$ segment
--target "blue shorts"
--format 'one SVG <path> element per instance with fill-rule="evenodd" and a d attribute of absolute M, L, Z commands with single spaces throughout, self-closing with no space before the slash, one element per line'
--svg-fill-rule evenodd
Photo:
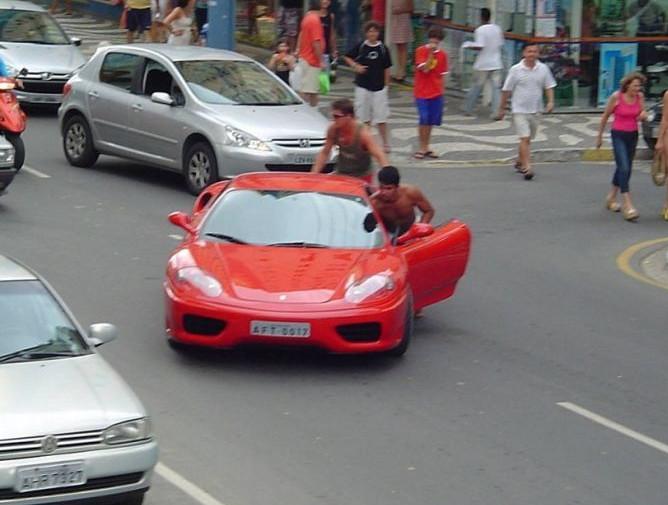
<path fill-rule="evenodd" d="M 439 126 L 442 122 L 444 99 L 443 95 L 441 95 L 436 97 L 427 99 L 420 98 L 416 98 L 416 104 L 419 115 L 419 125 Z"/>
<path fill-rule="evenodd" d="M 133 32 L 137 31 L 141 33 L 149 30 L 152 23 L 151 16 L 151 8 L 146 8 L 144 9 L 129 9 L 127 13 L 127 27 L 128 31 Z"/>

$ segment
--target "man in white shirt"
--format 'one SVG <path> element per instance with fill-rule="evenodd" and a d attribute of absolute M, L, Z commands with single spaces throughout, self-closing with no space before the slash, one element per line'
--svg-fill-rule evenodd
<path fill-rule="evenodd" d="M 467 115 L 471 115 L 482 90 L 489 80 L 492 90 L 491 103 L 492 116 L 496 113 L 499 103 L 501 80 L 501 74 L 503 66 L 501 53 L 504 43 L 503 32 L 499 26 L 491 22 L 491 11 L 487 8 L 481 8 L 480 15 L 482 24 L 474 32 L 474 42 L 465 44 L 464 47 L 480 51 L 473 66 L 473 83 L 467 95 L 464 110 Z"/>
<path fill-rule="evenodd" d="M 497 119 L 503 119 L 508 99 L 512 92 L 512 109 L 513 121 L 519 140 L 519 151 L 518 160 L 515 167 L 527 180 L 531 180 L 534 176 L 530 163 L 530 141 L 534 138 L 538 128 L 540 117 L 543 107 L 543 93 L 545 92 L 548 101 L 545 109 L 547 113 L 552 112 L 554 105 L 554 89 L 556 82 L 549 68 L 543 63 L 538 60 L 539 50 L 538 45 L 534 43 L 527 43 L 523 50 L 523 59 L 511 68 L 502 89 L 502 94 Z"/>

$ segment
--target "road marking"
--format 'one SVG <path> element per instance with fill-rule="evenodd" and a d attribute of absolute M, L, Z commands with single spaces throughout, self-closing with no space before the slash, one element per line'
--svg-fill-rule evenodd
<path fill-rule="evenodd" d="M 202 489 L 162 463 L 158 462 L 155 468 L 156 473 L 199 503 L 203 505 L 225 505 L 219 501 Z"/>
<path fill-rule="evenodd" d="M 624 273 L 636 279 L 659 288 L 666 289 L 668 290 L 667 286 L 646 277 L 635 270 L 630 265 L 630 260 L 637 252 L 647 247 L 661 243 L 668 242 L 668 238 L 657 239 L 643 242 L 636 244 L 628 248 L 619 255 L 616 261 L 618 268 Z"/>
<path fill-rule="evenodd" d="M 51 178 L 51 176 L 38 170 L 25 165 L 21 169 L 25 171 L 36 177 L 41 178 Z"/>
<path fill-rule="evenodd" d="M 557 405 L 584 417 L 591 421 L 606 427 L 655 449 L 668 455 L 668 445 L 642 434 L 622 425 L 590 411 L 570 402 L 558 402 Z"/>
<path fill-rule="evenodd" d="M 168 237 L 175 240 L 183 240 L 183 236 L 182 235 L 174 234 L 169 234 Z"/>

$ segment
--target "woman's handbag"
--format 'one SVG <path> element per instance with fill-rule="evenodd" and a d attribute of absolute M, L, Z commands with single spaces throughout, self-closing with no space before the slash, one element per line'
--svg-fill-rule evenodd
<path fill-rule="evenodd" d="M 667 172 L 666 159 L 663 151 L 655 151 L 655 152 L 651 168 L 651 175 L 653 183 L 657 186 L 663 186 L 666 182 Z"/>

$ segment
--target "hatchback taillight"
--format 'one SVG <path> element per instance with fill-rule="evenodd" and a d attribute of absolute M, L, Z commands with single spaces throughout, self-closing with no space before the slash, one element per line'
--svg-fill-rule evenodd
<path fill-rule="evenodd" d="M 70 83 L 71 82 L 66 82 L 63 88 L 63 98 L 67 96 L 71 91 L 72 87 Z"/>

